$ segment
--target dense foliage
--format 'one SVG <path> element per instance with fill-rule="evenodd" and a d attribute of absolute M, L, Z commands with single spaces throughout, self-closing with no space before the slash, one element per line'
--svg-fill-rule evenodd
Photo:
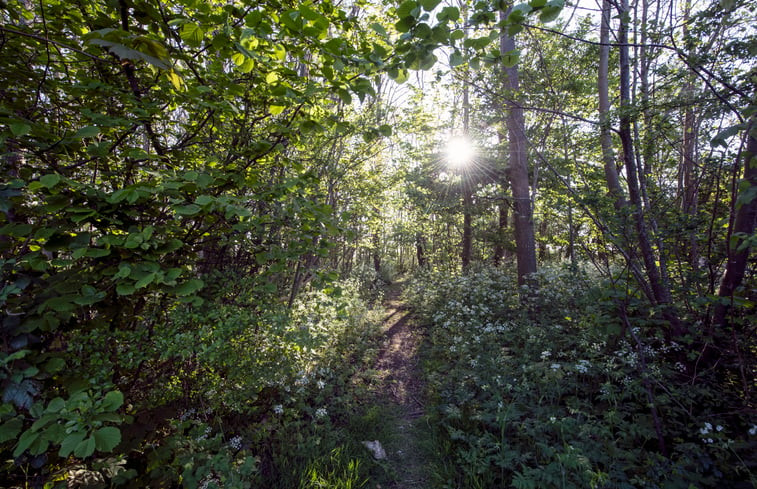
<path fill-rule="evenodd" d="M 679 487 L 754 483 L 754 400 L 754 230 L 757 213 L 757 113 L 755 106 L 753 0 L 677 5 L 666 0 L 603 2 L 601 19 L 563 10 L 564 0 L 530 0 L 524 3 L 423 0 L 384 1 L 8 0 L 0 3 L 0 479 L 12 487 L 112 486 L 197 487 L 355 487 L 388 479 L 388 468 L 370 458 L 358 441 L 378 438 L 381 407 L 367 407 L 380 320 L 374 309 L 395 272 L 420 272 L 410 299 L 430 327 L 429 378 L 438 439 L 459 474 L 439 469 L 439 485 L 486 486 Z M 472 166 L 452 169 L 439 150 L 448 136 L 462 132 L 477 144 Z M 538 263 L 570 261 L 571 270 L 535 272 Z M 513 261 L 519 269 L 514 281 L 505 272 Z"/>

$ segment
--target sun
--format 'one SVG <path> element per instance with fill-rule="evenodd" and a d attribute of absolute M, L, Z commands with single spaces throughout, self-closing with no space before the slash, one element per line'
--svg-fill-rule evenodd
<path fill-rule="evenodd" d="M 449 166 L 455 168 L 463 168 L 469 165 L 473 160 L 475 156 L 475 149 L 472 141 L 467 136 L 453 136 L 448 141 L 445 148 L 445 157 Z"/>

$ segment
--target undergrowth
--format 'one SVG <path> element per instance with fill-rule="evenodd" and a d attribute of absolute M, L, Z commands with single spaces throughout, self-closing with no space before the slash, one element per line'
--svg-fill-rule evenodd
<path fill-rule="evenodd" d="M 381 294 L 373 284 L 363 285 L 356 278 L 302 291 L 289 309 L 283 301 L 265 300 L 242 280 L 219 276 L 217 283 L 208 283 L 214 295 L 206 296 L 202 307 L 183 307 L 166 311 L 166 320 L 135 331 L 78 331 L 67 339 L 66 346 L 72 354 L 71 371 L 90 371 L 94 380 L 80 392 L 114 387 L 96 385 L 114 377 L 119 383 L 119 398 L 109 419 L 120 421 L 122 438 L 111 457 L 86 456 L 72 449 L 71 457 L 47 465 L 44 474 L 28 454 L 8 461 L 6 470 L 27 472 L 25 487 L 165 487 L 245 489 L 250 488 L 365 488 L 369 479 L 383 480 L 387 468 L 376 462 L 360 442 L 384 437 L 385 425 L 375 420 L 383 416 L 366 402 L 371 381 L 363 376 L 379 349 L 381 312 L 370 304 Z M 92 424 L 101 415 L 86 406 L 76 416 L 89 416 Z"/>
<path fill-rule="evenodd" d="M 488 268 L 454 278 L 427 272 L 414 280 L 405 295 L 431 329 L 426 367 L 439 460 L 435 468 L 435 487 L 444 488 L 654 488 L 757 487 L 757 425 L 752 402 L 731 368 L 704 368 L 697 349 L 704 333 L 698 331 L 679 341 L 666 341 L 659 323 L 637 298 L 598 278 L 561 268 L 547 268 L 533 278 L 537 287 L 519 289 L 510 273 Z M 754 358 L 742 358 L 740 369 L 753 372 Z M 745 337 L 742 352 L 755 352 Z"/>

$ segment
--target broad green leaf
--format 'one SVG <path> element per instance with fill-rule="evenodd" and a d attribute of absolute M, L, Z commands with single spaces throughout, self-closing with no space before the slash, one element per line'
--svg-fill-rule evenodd
<path fill-rule="evenodd" d="M 453 21 L 457 21 L 460 17 L 460 10 L 456 7 L 444 7 L 441 12 L 437 15 L 437 19 L 440 21 L 448 20 Z"/>
<path fill-rule="evenodd" d="M 156 277 L 156 273 L 148 273 L 134 284 L 135 289 L 139 289 L 145 287 L 154 281 Z"/>
<path fill-rule="evenodd" d="M 411 16 L 417 17 L 412 12 L 418 7 L 418 3 L 414 0 L 406 0 L 397 8 L 396 13 L 397 17 L 403 18 L 413 15 Z"/>
<path fill-rule="evenodd" d="M 65 458 L 69 456 L 80 443 L 85 439 L 86 433 L 80 432 L 73 432 L 65 437 L 62 442 L 58 454 L 60 456 Z"/>
<path fill-rule="evenodd" d="M 512 50 L 507 52 L 502 55 L 502 60 L 503 64 L 507 67 L 512 67 L 518 64 L 520 53 L 520 51 L 516 49 L 517 50 Z"/>
<path fill-rule="evenodd" d="M 74 455 L 79 458 L 85 458 L 91 456 L 95 450 L 96 444 L 94 436 L 90 436 L 85 440 L 81 441 L 74 449 Z"/>
<path fill-rule="evenodd" d="M 200 195 L 195 199 L 195 203 L 200 206 L 204 207 L 214 202 L 215 198 L 209 195 Z"/>
<path fill-rule="evenodd" d="M 31 125 L 24 123 L 9 123 L 9 128 L 12 134 L 17 137 L 22 136 L 28 134 L 31 130 Z"/>
<path fill-rule="evenodd" d="M 199 290 L 204 286 L 204 282 L 199 279 L 190 279 L 190 280 L 179 285 L 173 290 L 176 295 L 183 296 L 189 295 Z"/>
<path fill-rule="evenodd" d="M 270 85 L 276 83 L 279 79 L 279 75 L 277 72 L 273 71 L 267 74 L 265 78 L 266 83 Z"/>
<path fill-rule="evenodd" d="M 23 420 L 19 417 L 15 417 L 7 421 L 0 426 L 0 444 L 16 438 L 20 432 L 23 426 Z"/>
<path fill-rule="evenodd" d="M 28 430 L 21 435 L 13 452 L 13 457 L 18 457 L 22 454 L 41 436 L 41 432 L 35 432 Z"/>
<path fill-rule="evenodd" d="M 286 107 L 281 105 L 271 105 L 270 104 L 269 109 L 270 114 L 275 116 L 280 114 L 284 111 Z"/>
<path fill-rule="evenodd" d="M 351 104 L 352 102 L 352 97 L 349 91 L 341 88 L 336 90 L 337 94 L 342 101 L 346 104 Z"/>
<path fill-rule="evenodd" d="M 124 395 L 119 391 L 109 391 L 104 397 L 102 405 L 102 408 L 108 411 L 114 411 L 121 407 L 124 401 Z"/>
<path fill-rule="evenodd" d="M 99 127 L 95 126 L 86 126 L 79 129 L 74 136 L 74 138 L 79 139 L 95 137 L 100 133 Z"/>
<path fill-rule="evenodd" d="M 50 374 L 54 374 L 59 372 L 65 368 L 65 360 L 62 358 L 52 358 L 44 365 L 43 370 Z"/>
<path fill-rule="evenodd" d="M 395 29 L 401 33 L 405 33 L 409 31 L 415 23 L 415 19 L 409 16 L 401 19 L 395 23 Z"/>
<path fill-rule="evenodd" d="M 198 205 L 194 204 L 187 204 L 189 205 L 180 206 L 175 209 L 176 213 L 183 216 L 189 216 L 194 215 L 201 211 L 201 209 Z"/>
<path fill-rule="evenodd" d="M 117 294 L 122 296 L 129 295 L 133 294 L 135 292 L 135 288 L 134 285 L 130 284 L 118 284 L 116 288 L 116 290 Z"/>
<path fill-rule="evenodd" d="M 56 185 L 61 181 L 61 176 L 57 174 L 48 174 L 41 177 L 39 181 L 44 187 L 48 188 L 52 188 Z"/>
<path fill-rule="evenodd" d="M 464 63 L 464 59 L 462 55 L 459 51 L 456 51 L 450 54 L 449 63 L 452 67 L 458 66 Z"/>
<path fill-rule="evenodd" d="M 105 427 L 96 430 L 93 434 L 93 437 L 95 441 L 95 446 L 98 451 L 110 452 L 121 442 L 121 434 L 119 429 L 115 427 Z"/>
<path fill-rule="evenodd" d="M 171 70 L 166 73 L 166 75 L 176 90 L 182 90 L 185 85 L 183 80 L 179 74 L 175 70 Z"/>
<path fill-rule="evenodd" d="M 383 36 L 387 36 L 387 33 L 385 29 L 381 24 L 377 23 L 372 23 L 370 26 L 374 31 Z"/>
<path fill-rule="evenodd" d="M 186 23 L 181 27 L 180 34 L 181 39 L 191 47 L 198 47 L 201 45 L 204 38 L 205 32 L 198 24 L 194 23 Z"/>
<path fill-rule="evenodd" d="M 57 413 L 61 411 L 65 406 L 65 401 L 61 397 L 57 397 L 50 401 L 50 402 L 46 408 L 45 411 L 49 413 Z"/>
<path fill-rule="evenodd" d="M 539 18 L 541 22 L 545 23 L 550 22 L 556 19 L 559 15 L 562 10 L 562 7 L 553 6 L 547 5 L 540 11 Z"/>

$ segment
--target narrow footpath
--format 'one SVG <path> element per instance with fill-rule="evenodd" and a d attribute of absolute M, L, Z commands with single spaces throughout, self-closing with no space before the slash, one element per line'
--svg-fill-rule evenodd
<path fill-rule="evenodd" d="M 390 489 L 419 489 L 427 487 L 428 480 L 426 455 L 421 444 L 427 430 L 423 398 L 424 386 L 419 364 L 418 351 L 423 340 L 422 334 L 410 313 L 400 300 L 403 283 L 398 281 L 392 284 L 387 292 L 385 301 L 386 315 L 384 319 L 384 343 L 376 364 L 377 377 L 379 388 L 391 411 L 397 412 L 394 418 L 394 436 L 386 442 L 387 457 L 396 472 L 395 480 Z"/>

